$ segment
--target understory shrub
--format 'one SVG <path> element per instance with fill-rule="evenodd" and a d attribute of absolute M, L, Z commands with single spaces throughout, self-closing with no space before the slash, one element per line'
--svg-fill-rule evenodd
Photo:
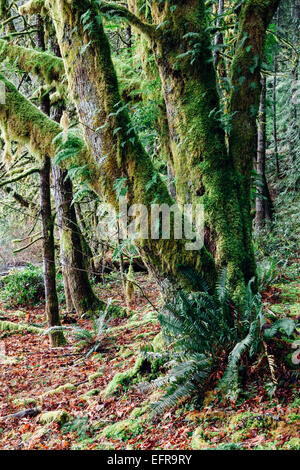
<path fill-rule="evenodd" d="M 44 300 L 44 285 L 43 276 L 41 268 L 28 264 L 25 268 L 12 270 L 8 275 L 2 278 L 2 286 L 0 289 L 0 300 L 5 303 L 5 307 L 14 307 L 28 305 L 35 305 Z"/>
<path fill-rule="evenodd" d="M 17 307 L 31 305 L 36 305 L 44 301 L 45 296 L 43 275 L 41 266 L 40 268 L 28 263 L 25 268 L 16 268 L 7 275 L 1 278 L 0 291 L 0 301 L 3 302 L 5 307 Z M 63 304 L 65 300 L 62 275 L 58 273 L 57 278 L 57 292 L 59 304 Z"/>

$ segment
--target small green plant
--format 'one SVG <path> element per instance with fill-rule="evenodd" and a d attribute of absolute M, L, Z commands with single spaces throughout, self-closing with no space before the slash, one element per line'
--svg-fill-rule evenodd
<path fill-rule="evenodd" d="M 102 342 L 109 328 L 108 323 L 108 314 L 109 308 L 112 302 L 110 298 L 107 303 L 105 311 L 99 313 L 99 317 L 93 321 L 92 331 L 82 328 L 76 325 L 66 326 L 56 326 L 49 328 L 45 330 L 44 334 L 49 334 L 55 331 L 62 331 L 71 334 L 79 344 L 81 349 L 87 349 L 86 357 L 89 357 L 92 353 L 101 351 Z"/>
<path fill-rule="evenodd" d="M 88 417 L 80 417 L 73 419 L 73 420 L 66 423 L 62 426 L 61 430 L 63 434 L 74 433 L 76 433 L 80 441 L 90 437 L 89 429 L 90 431 L 89 421 Z"/>
<path fill-rule="evenodd" d="M 44 300 L 44 285 L 43 276 L 41 268 L 36 267 L 30 264 L 28 264 L 25 268 L 12 270 L 10 274 L 2 278 L 2 287 L 0 291 L 0 300 L 4 303 L 6 307 L 15 307 L 27 305 L 35 305 Z"/>

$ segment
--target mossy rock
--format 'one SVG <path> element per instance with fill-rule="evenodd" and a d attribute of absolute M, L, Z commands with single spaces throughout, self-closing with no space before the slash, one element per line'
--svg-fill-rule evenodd
<path fill-rule="evenodd" d="M 124 420 L 106 427 L 99 433 L 99 436 L 108 438 L 109 439 L 119 439 L 125 441 L 138 435 L 142 433 L 143 429 L 143 422 L 141 418 L 136 419 L 130 419 Z"/>
<path fill-rule="evenodd" d="M 55 411 L 46 412 L 41 414 L 40 414 L 38 419 L 38 423 L 44 425 L 49 424 L 54 422 L 59 424 L 61 426 L 70 420 L 70 416 L 68 412 L 65 410 L 57 410 Z"/>

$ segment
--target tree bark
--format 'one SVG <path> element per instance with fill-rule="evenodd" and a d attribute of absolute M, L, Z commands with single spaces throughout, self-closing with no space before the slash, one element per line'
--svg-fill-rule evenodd
<path fill-rule="evenodd" d="M 83 257 L 82 241 L 80 230 L 78 226 L 74 206 L 72 203 L 73 195 L 72 184 L 70 180 L 67 176 L 67 172 L 60 169 L 54 165 L 53 172 L 55 183 L 55 197 L 57 213 L 57 222 L 59 227 L 61 243 L 61 259 L 63 270 L 67 276 L 67 285 L 76 313 L 80 315 L 88 311 L 99 310 L 104 304 L 96 297 L 91 287 Z"/>
<path fill-rule="evenodd" d="M 258 142 L 257 149 L 256 170 L 260 178 L 259 185 L 257 189 L 259 193 L 256 198 L 256 211 L 255 224 L 257 229 L 261 229 L 272 220 L 273 206 L 267 182 L 265 169 L 266 165 L 266 77 L 263 77 L 259 112 L 258 119 Z"/>
<path fill-rule="evenodd" d="M 45 290 L 46 310 L 47 319 L 49 327 L 60 326 L 60 323 L 56 285 L 55 252 L 54 237 L 54 223 L 51 211 L 50 188 L 50 175 L 51 161 L 47 154 L 44 159 L 44 165 L 40 172 L 40 194 L 41 214 L 42 224 L 43 246 L 43 266 Z M 65 343 L 64 337 L 62 331 L 55 331 L 50 334 L 51 347 L 58 347 Z"/>
<path fill-rule="evenodd" d="M 54 184 L 54 192 L 57 214 L 57 220 L 60 236 L 60 249 L 66 304 L 68 311 L 75 310 L 78 315 L 91 311 L 98 310 L 104 307 L 104 303 L 99 300 L 94 293 L 90 283 L 86 267 L 89 264 L 84 262 L 83 237 L 78 224 L 74 205 L 72 204 L 73 198 L 73 186 L 68 174 L 67 170 L 63 170 L 55 165 L 52 169 Z M 54 121 L 59 122 L 62 116 L 64 107 L 64 103 L 57 103 L 51 114 Z M 61 55 L 58 43 L 52 43 L 52 49 L 55 55 L 60 57 Z"/>

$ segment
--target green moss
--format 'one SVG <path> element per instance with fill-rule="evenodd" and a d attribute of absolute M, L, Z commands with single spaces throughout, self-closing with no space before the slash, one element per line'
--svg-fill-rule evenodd
<path fill-rule="evenodd" d="M 93 450 L 114 450 L 115 448 L 113 444 L 108 442 L 104 443 L 97 443 L 97 437 L 93 438 L 88 438 L 76 443 L 71 444 L 71 450 L 85 450 L 92 446 Z"/>
<path fill-rule="evenodd" d="M 88 379 L 90 383 L 91 382 L 103 376 L 103 372 L 99 371 L 90 375 L 89 375 Z"/>
<path fill-rule="evenodd" d="M 229 426 L 229 430 L 239 430 L 241 427 L 243 430 L 258 429 L 266 429 L 270 430 L 273 427 L 277 425 L 272 416 L 268 415 L 264 415 L 248 412 L 237 414 L 230 419 Z"/>
<path fill-rule="evenodd" d="M 126 359 L 130 357 L 134 354 L 132 350 L 131 350 L 127 347 L 121 347 L 117 354 L 119 358 Z"/>
<path fill-rule="evenodd" d="M 145 360 L 142 356 L 139 356 L 136 361 L 134 367 L 124 372 L 117 373 L 109 384 L 104 392 L 104 396 L 106 397 L 115 393 L 119 391 L 122 387 L 127 386 L 131 383 L 133 379 L 137 376 L 143 367 Z"/>
<path fill-rule="evenodd" d="M 42 400 L 48 397 L 48 396 L 52 396 L 63 392 L 66 390 L 75 390 L 76 388 L 73 384 L 69 383 L 62 385 L 54 389 L 47 391 L 40 396 L 39 399 Z"/>
<path fill-rule="evenodd" d="M 13 404 L 17 406 L 27 407 L 30 406 L 34 406 L 37 404 L 37 400 L 34 398 L 28 398 L 24 397 L 26 398 L 18 398 L 13 400 Z"/>
<path fill-rule="evenodd" d="M 18 333 L 19 332 L 26 332 L 42 334 L 44 329 L 36 327 L 28 325 L 21 324 L 17 324 L 12 322 L 6 321 L 0 321 L 0 330 L 3 331 L 9 331 Z"/>
<path fill-rule="evenodd" d="M 38 14 L 38 13 L 42 14 L 44 11 L 45 0 L 30 0 L 23 5 L 19 7 L 19 11 L 21 15 L 29 15 Z"/>
<path fill-rule="evenodd" d="M 68 421 L 69 421 L 70 417 L 69 413 L 65 410 L 55 410 L 57 411 L 52 411 L 40 414 L 38 418 L 38 423 L 44 425 L 49 424 L 55 422 L 62 426 L 64 424 Z"/>
<path fill-rule="evenodd" d="M 128 419 L 114 424 L 106 427 L 100 432 L 99 437 L 105 437 L 109 439 L 119 439 L 125 441 L 134 437 L 142 433 L 144 428 L 142 421 L 139 417 L 139 419 Z"/>
<path fill-rule="evenodd" d="M 3 40 L 0 40 L 0 58 L 3 62 L 4 59 L 11 62 L 18 67 L 20 71 L 29 73 L 37 76 L 42 80 L 49 85 L 55 86 L 59 88 L 60 92 L 64 91 L 62 86 L 64 74 L 64 65 L 62 59 L 45 52 L 36 51 L 32 49 L 14 45 Z"/>
<path fill-rule="evenodd" d="M 204 438 L 203 440 L 203 431 L 202 427 L 197 427 L 192 436 L 191 445 L 193 450 L 201 450 L 205 448 L 207 448 L 207 440 L 206 442 Z"/>

